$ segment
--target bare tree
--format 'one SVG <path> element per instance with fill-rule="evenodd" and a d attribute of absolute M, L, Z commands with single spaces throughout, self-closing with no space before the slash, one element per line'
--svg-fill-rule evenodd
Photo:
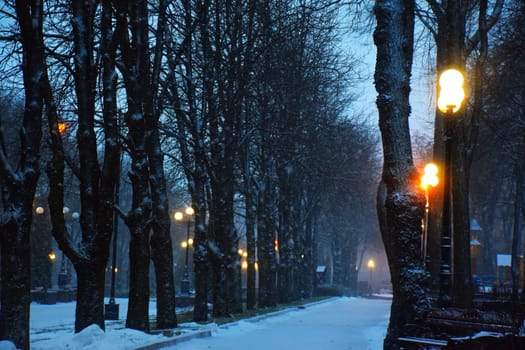
<path fill-rule="evenodd" d="M 22 125 L 20 129 L 20 148 L 16 166 L 12 163 L 16 157 L 8 155 L 4 137 L 0 131 L 0 183 L 3 212 L 0 221 L 1 277 L 2 285 L 0 299 L 1 306 L 0 321 L 0 338 L 12 340 L 19 349 L 29 349 L 29 308 L 31 300 L 30 295 L 30 234 L 32 219 L 33 201 L 39 176 L 39 158 L 42 133 L 41 124 L 43 107 L 42 84 L 42 74 L 45 68 L 43 36 L 42 32 L 43 14 L 43 1 L 15 1 L 17 23 L 19 27 L 23 53 L 22 64 L 25 98 Z"/>
<path fill-rule="evenodd" d="M 74 1 L 71 5 L 71 12 L 73 29 L 74 63 L 73 71 L 76 102 L 76 108 L 78 115 L 77 144 L 79 155 L 78 167 L 71 159 L 67 161 L 80 182 L 81 218 L 80 216 L 81 242 L 76 242 L 66 229 L 64 216 L 62 211 L 64 206 L 64 163 L 67 159 L 58 126 L 59 117 L 56 112 L 55 101 L 48 78 L 46 81 L 46 103 L 51 144 L 53 155 L 47 170 L 50 186 L 49 203 L 54 236 L 60 248 L 72 263 L 77 274 L 77 303 L 75 325 L 75 331 L 78 332 L 90 325 L 95 324 L 104 329 L 104 290 L 105 270 L 109 254 L 109 245 L 113 228 L 114 193 L 119 171 L 120 146 L 118 140 L 118 118 L 116 112 L 115 86 L 112 62 L 115 52 L 115 47 L 111 45 L 113 32 L 109 30 L 104 33 L 100 50 L 103 61 L 105 100 L 102 125 L 105 132 L 103 160 L 100 166 L 95 119 L 96 80 L 99 71 L 94 58 L 97 47 L 94 40 L 95 25 L 93 20 L 99 4 L 89 1 Z M 106 1 L 102 11 L 106 26 L 109 13 Z"/>
<path fill-rule="evenodd" d="M 374 34 L 374 42 L 377 48 L 377 57 L 375 75 L 375 84 L 378 96 L 376 101 L 379 113 L 379 124 L 382 138 L 384 161 L 382 178 L 378 193 L 378 212 L 383 240 L 390 268 L 393 293 L 390 321 L 383 349 L 397 349 L 401 347 L 397 339 L 403 332 L 406 325 L 419 322 L 430 305 L 425 292 L 425 283 L 426 275 L 421 263 L 420 241 L 421 221 L 423 216 L 424 200 L 422 193 L 417 190 L 418 175 L 413 163 L 408 123 L 410 82 L 413 50 L 414 4 L 413 0 L 377 0 L 374 8 L 377 24 Z"/>

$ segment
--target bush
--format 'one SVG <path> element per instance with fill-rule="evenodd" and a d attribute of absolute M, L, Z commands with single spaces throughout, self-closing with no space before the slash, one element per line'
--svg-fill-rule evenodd
<path fill-rule="evenodd" d="M 347 293 L 346 289 L 342 286 L 338 285 L 321 285 L 317 287 L 315 292 L 315 296 L 342 296 L 347 294 Z"/>

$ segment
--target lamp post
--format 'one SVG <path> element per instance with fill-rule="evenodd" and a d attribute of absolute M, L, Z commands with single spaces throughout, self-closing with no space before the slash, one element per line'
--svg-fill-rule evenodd
<path fill-rule="evenodd" d="M 58 277 L 58 285 L 59 289 L 63 290 L 70 285 L 71 277 L 69 271 L 67 258 L 63 251 L 61 257 L 61 262 L 60 271 Z M 77 211 L 73 212 L 69 218 L 68 216 L 70 209 L 66 205 L 63 209 L 63 213 L 68 231 L 69 236 L 73 239 L 75 239 L 75 235 L 73 231 L 74 227 L 74 221 L 79 220 L 80 215 Z M 69 220 L 72 219 L 73 221 Z"/>
<path fill-rule="evenodd" d="M 50 251 L 47 256 L 51 264 L 51 274 L 49 284 L 50 282 L 50 289 L 54 288 L 53 287 L 53 265 L 56 260 L 56 254 L 54 251 Z M 44 289 L 47 293 L 47 288 L 44 284 Z"/>
<path fill-rule="evenodd" d="M 453 214 L 451 210 L 451 172 L 452 132 L 452 118 L 460 109 L 465 96 L 463 88 L 464 79 L 462 73 L 455 69 L 447 69 L 439 76 L 438 103 L 438 108 L 444 115 L 443 123 L 445 131 L 445 153 L 443 191 L 443 202 L 442 223 L 441 246 L 440 287 L 440 303 L 445 306 L 451 303 L 452 271 L 451 255 L 452 243 L 452 232 Z"/>
<path fill-rule="evenodd" d="M 119 304 L 116 303 L 115 299 L 115 295 L 116 275 L 118 271 L 117 264 L 117 255 L 118 225 L 118 214 L 116 210 L 114 210 L 113 215 L 113 224 L 112 247 L 111 281 L 110 290 L 110 296 L 109 303 L 105 305 L 105 320 L 119 320 Z M 120 203 L 120 167 L 122 162 L 121 157 L 119 159 L 119 167 L 118 165 L 119 172 L 117 176 L 117 181 L 115 187 L 114 198 L 114 202 L 117 207 Z"/>
<path fill-rule="evenodd" d="M 189 266 L 189 249 L 193 244 L 193 240 L 190 236 L 191 218 L 194 214 L 194 209 L 191 207 L 186 207 L 185 213 L 188 218 L 187 227 L 187 231 L 186 240 L 181 243 L 181 247 L 185 250 L 185 267 L 183 275 L 181 282 L 181 294 L 189 294 L 190 288 L 189 269 L 188 264 Z M 182 212 L 177 212 L 173 215 L 176 221 L 182 221 L 184 216 Z"/>
<path fill-rule="evenodd" d="M 429 187 L 435 187 L 439 184 L 439 179 L 437 175 L 438 171 L 438 167 L 432 163 L 428 163 L 424 169 L 424 173 L 422 177 L 421 186 L 425 192 L 425 197 L 426 201 L 425 208 L 425 214 L 423 226 L 423 235 L 421 245 L 422 261 L 424 267 L 426 265 L 427 255 L 428 229 L 429 217 L 430 213 L 429 198 Z"/>
<path fill-rule="evenodd" d="M 371 294 L 373 289 L 372 287 L 373 281 L 372 279 L 373 275 L 373 271 L 375 268 L 376 267 L 375 262 L 372 258 L 370 258 L 367 263 L 367 266 L 369 270 L 369 278 L 370 292 Z"/>

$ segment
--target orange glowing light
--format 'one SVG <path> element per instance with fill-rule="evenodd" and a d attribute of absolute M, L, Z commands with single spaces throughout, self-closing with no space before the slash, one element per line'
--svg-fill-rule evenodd
<path fill-rule="evenodd" d="M 66 131 L 67 127 L 67 124 L 63 122 L 59 122 L 58 125 L 58 130 L 60 134 L 62 134 Z"/>

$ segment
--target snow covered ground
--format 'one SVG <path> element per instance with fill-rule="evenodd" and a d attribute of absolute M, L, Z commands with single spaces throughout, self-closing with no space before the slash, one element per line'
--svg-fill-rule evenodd
<path fill-rule="evenodd" d="M 262 349 L 341 350 L 357 349 L 364 350 L 372 350 L 381 349 L 388 322 L 391 300 L 382 299 L 348 298 L 344 297 L 309 305 L 304 308 L 293 308 L 278 312 L 270 317 L 266 315 L 221 326 L 214 324 L 207 325 L 183 324 L 175 330 L 178 336 L 174 337 L 146 334 L 124 328 L 124 321 L 127 311 L 127 299 L 116 299 L 120 306 L 120 321 L 107 321 L 105 333 L 94 325 L 75 335 L 73 331 L 75 308 L 75 303 L 60 303 L 53 305 L 43 305 L 35 303 L 31 304 L 31 349 L 37 350 L 58 349 L 79 350 L 136 349 L 161 342 L 176 340 L 186 336 L 190 337 L 200 334 L 211 334 L 211 337 L 197 338 L 178 343 L 171 349 L 184 350 L 214 349 L 213 350 L 248 348 L 252 350 Z M 15 349 L 11 345 L 0 341 L 0 350 Z M 155 314 L 155 303 L 151 302 L 150 307 L 151 313 Z"/>
<path fill-rule="evenodd" d="M 195 339 L 167 349 L 188 350 L 227 350 L 236 349 L 265 350 L 288 350 L 292 349 L 309 350 L 379 350 L 383 348 L 382 343 L 387 330 L 391 300 L 352 298 L 339 298 L 331 301 L 287 312 L 280 315 L 252 322 L 248 320 L 238 322 L 231 326 L 218 328 L 210 338 Z"/>

